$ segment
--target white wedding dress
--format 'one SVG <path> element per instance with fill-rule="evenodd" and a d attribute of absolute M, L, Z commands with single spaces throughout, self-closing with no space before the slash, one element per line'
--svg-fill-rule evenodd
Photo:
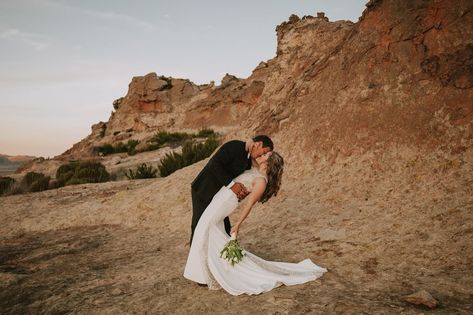
<path fill-rule="evenodd" d="M 184 272 L 184 277 L 195 282 L 208 285 L 209 289 L 218 289 L 222 288 L 233 295 L 247 294 L 251 295 L 266 292 L 283 284 L 288 285 L 301 284 L 318 278 L 328 270 L 315 264 L 308 258 L 298 263 L 289 263 L 264 260 L 245 250 L 246 254 L 241 261 L 233 266 L 226 260 L 220 257 L 220 252 L 230 239 L 225 231 L 223 219 L 239 206 L 238 199 L 231 189 L 223 186 L 215 196 L 203 213 L 196 227 Z M 233 180 L 242 183 L 250 191 L 255 177 L 265 177 L 255 168 L 246 171 Z"/>

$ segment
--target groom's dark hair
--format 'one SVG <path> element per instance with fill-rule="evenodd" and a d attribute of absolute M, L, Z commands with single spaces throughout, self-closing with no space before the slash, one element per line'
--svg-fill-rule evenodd
<path fill-rule="evenodd" d="M 263 143 L 263 147 L 269 147 L 271 150 L 271 152 L 274 148 L 273 142 L 272 141 L 268 136 L 264 135 L 257 135 L 259 136 L 255 136 L 252 140 L 255 142 L 259 142 L 261 141 Z"/>

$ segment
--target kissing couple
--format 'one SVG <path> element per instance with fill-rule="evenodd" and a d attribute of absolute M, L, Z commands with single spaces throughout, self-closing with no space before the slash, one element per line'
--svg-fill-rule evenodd
<path fill-rule="evenodd" d="M 327 269 L 318 266 L 309 259 L 294 263 L 267 261 L 247 251 L 239 263 L 232 265 L 226 260 L 220 257 L 220 253 L 230 239 L 237 239 L 241 225 L 257 202 L 264 203 L 277 194 L 280 189 L 284 165 L 284 161 L 281 155 L 273 150 L 274 144 L 267 135 L 259 135 L 247 141 L 232 140 L 223 144 L 211 158 L 191 184 L 192 205 L 193 209 L 191 231 L 190 248 L 184 272 L 184 277 L 210 289 L 215 290 L 222 288 L 232 295 L 246 294 L 251 295 L 267 292 L 283 284 L 288 285 L 301 284 L 319 278 Z M 232 228 L 228 217 L 236 208 L 240 208 L 240 217 Z"/>

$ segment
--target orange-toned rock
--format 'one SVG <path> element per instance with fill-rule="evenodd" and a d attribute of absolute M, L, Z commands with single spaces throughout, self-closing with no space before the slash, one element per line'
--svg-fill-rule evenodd
<path fill-rule="evenodd" d="M 428 307 L 432 309 L 436 308 L 438 304 L 437 300 L 434 299 L 430 293 L 425 290 L 420 290 L 422 291 L 419 291 L 404 297 L 404 300 L 412 304 L 419 305 L 423 305 Z"/>

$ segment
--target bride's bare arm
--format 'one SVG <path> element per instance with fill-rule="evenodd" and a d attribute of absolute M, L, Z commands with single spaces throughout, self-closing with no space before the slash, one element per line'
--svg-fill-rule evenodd
<path fill-rule="evenodd" d="M 235 233 L 238 234 L 239 229 L 242 223 L 250 213 L 252 208 L 255 203 L 259 201 L 263 194 L 266 188 L 266 180 L 262 178 L 255 178 L 253 187 L 251 192 L 246 199 L 246 202 L 241 210 L 240 217 L 236 224 L 232 227 L 231 234 Z"/>

